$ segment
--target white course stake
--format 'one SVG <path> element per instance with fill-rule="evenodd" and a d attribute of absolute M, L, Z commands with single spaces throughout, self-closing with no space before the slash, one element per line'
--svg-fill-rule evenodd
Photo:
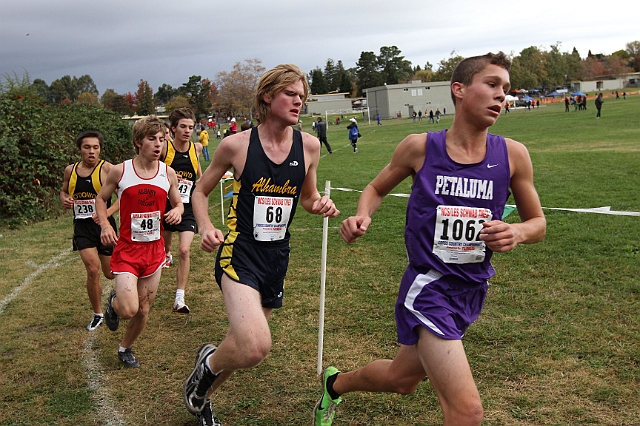
<path fill-rule="evenodd" d="M 324 328 L 324 318 L 325 296 L 326 268 L 327 247 L 328 233 L 328 217 L 324 217 L 323 224 L 322 249 L 321 260 L 321 280 L 320 297 L 319 320 L 318 343 L 318 353 L 317 372 L 319 376 L 322 372 L 323 340 Z M 324 194 L 330 197 L 330 181 L 326 181 Z"/>

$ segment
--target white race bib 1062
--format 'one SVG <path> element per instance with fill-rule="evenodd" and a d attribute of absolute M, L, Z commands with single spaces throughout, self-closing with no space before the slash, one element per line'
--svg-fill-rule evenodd
<path fill-rule="evenodd" d="M 131 237 L 132 241 L 141 242 L 150 242 L 160 239 L 161 211 L 153 211 L 155 212 L 143 213 L 131 213 Z"/>
<path fill-rule="evenodd" d="M 90 218 L 96 213 L 95 204 L 95 199 L 90 199 L 86 200 L 74 200 L 74 207 L 73 205 L 75 219 L 83 219 Z"/>
<path fill-rule="evenodd" d="M 281 240 L 285 238 L 287 227 L 294 202 L 294 198 L 284 197 L 256 196 L 254 204 L 253 223 L 253 229 L 254 239 L 258 241 L 272 241 Z"/>
<path fill-rule="evenodd" d="M 480 231 L 483 227 L 482 223 L 490 221 L 492 217 L 491 210 L 484 208 L 457 206 L 447 206 L 439 205 L 437 209 L 434 238 L 433 253 L 445 263 L 454 263 L 458 264 L 482 262 L 485 258 L 485 244 L 480 238 Z"/>

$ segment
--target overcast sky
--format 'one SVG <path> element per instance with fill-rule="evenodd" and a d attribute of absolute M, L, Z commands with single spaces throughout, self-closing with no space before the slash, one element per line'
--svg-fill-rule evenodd
<path fill-rule="evenodd" d="M 102 95 L 108 87 L 119 93 L 135 92 L 140 78 L 148 81 L 154 91 L 163 83 L 178 87 L 193 75 L 214 79 L 218 72 L 231 70 L 236 62 L 258 58 L 267 69 L 281 63 L 295 63 L 307 73 L 316 67 L 324 68 L 327 59 L 341 60 L 346 68 L 354 67 L 362 51 L 378 53 L 381 46 L 397 46 L 413 65 L 437 64 L 440 60 L 449 58 L 452 50 L 465 57 L 499 51 L 517 54 L 528 46 L 548 48 L 560 41 L 562 53 L 577 48 L 583 58 L 588 52 L 608 54 L 625 48 L 626 43 L 640 39 L 640 26 L 637 18 L 638 0 L 603 2 L 537 0 L 529 1 L 459 0 L 441 1 L 323 0 L 311 2 L 303 0 L 246 0 L 242 1 L 172 0 L 0 0 L 0 77 L 17 74 L 21 79 L 26 69 L 31 79 L 40 78 L 49 83 L 65 75 L 76 76 L 90 74 Z"/>

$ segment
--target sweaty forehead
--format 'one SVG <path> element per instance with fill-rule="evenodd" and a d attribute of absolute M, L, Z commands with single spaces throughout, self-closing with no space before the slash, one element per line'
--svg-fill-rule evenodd
<path fill-rule="evenodd" d="M 99 139 L 94 137 L 87 137 L 82 140 L 82 144 L 80 145 L 100 145 Z"/>
<path fill-rule="evenodd" d="M 179 126 L 192 126 L 194 125 L 194 121 L 191 119 L 187 118 L 183 118 L 179 120 L 177 124 Z"/>
<path fill-rule="evenodd" d="M 492 64 L 488 64 L 484 69 L 476 74 L 473 78 L 492 78 L 499 79 L 508 83 L 510 82 L 509 76 L 509 72 L 504 68 L 500 66 Z"/>

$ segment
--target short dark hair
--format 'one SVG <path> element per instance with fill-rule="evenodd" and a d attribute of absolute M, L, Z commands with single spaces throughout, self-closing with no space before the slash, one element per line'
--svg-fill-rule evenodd
<path fill-rule="evenodd" d="M 181 119 L 191 119 L 195 124 L 196 122 L 195 115 L 192 109 L 187 107 L 182 107 L 172 111 L 169 117 L 170 124 L 170 128 L 177 127 L 178 123 Z"/>
<path fill-rule="evenodd" d="M 80 149 L 82 143 L 85 138 L 90 138 L 88 137 L 97 138 L 99 141 L 100 147 L 102 150 L 104 139 L 103 135 L 99 132 L 94 130 L 88 130 L 90 131 L 85 131 L 79 134 L 75 141 L 75 143 L 78 149 Z"/>
<path fill-rule="evenodd" d="M 496 54 L 490 52 L 484 55 L 470 57 L 463 60 L 456 66 L 452 74 L 450 85 L 451 85 L 457 82 L 468 86 L 472 83 L 474 76 L 484 69 L 488 65 L 490 64 L 499 66 L 509 71 L 511 66 L 511 60 L 501 51 Z M 456 104 L 456 98 L 451 90 L 451 95 L 454 105 Z"/>

